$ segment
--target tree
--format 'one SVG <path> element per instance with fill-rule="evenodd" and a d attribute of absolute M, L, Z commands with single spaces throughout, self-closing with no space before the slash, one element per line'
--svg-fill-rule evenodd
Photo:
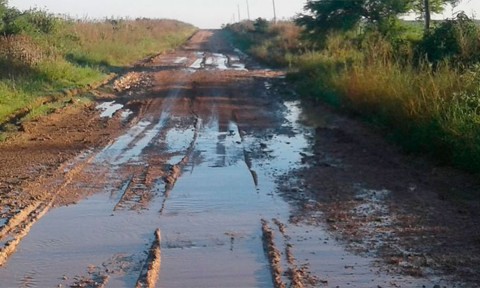
<path fill-rule="evenodd" d="M 300 16 L 296 19 L 297 24 L 305 27 L 310 33 L 319 34 L 325 34 L 325 32 L 343 30 L 349 30 L 355 27 L 363 21 L 372 26 L 384 34 L 388 33 L 397 20 L 399 15 L 411 12 L 420 12 L 425 18 L 429 27 L 430 12 L 441 12 L 447 3 L 456 4 L 460 0 L 308 0 L 304 8 L 307 13 L 298 15 Z"/>
<path fill-rule="evenodd" d="M 304 8 L 307 14 L 302 14 L 297 18 L 296 22 L 305 27 L 308 31 L 316 33 L 326 32 L 338 30 L 349 30 L 356 27 L 362 20 L 378 28 L 384 26 L 383 24 L 391 22 L 392 18 L 396 18 L 400 14 L 408 12 L 411 7 L 411 0 L 352 0 L 348 1 L 338 0 L 308 0 Z"/>
<path fill-rule="evenodd" d="M 454 6 L 458 4 L 461 0 L 416 0 L 412 2 L 411 11 L 421 14 L 425 22 L 425 31 L 428 31 L 430 28 L 430 21 L 432 13 L 439 13 L 443 12 L 446 4 L 449 4 Z"/>
<path fill-rule="evenodd" d="M 269 28 L 269 24 L 267 20 L 263 18 L 257 18 L 253 24 L 254 26 L 255 32 L 265 34 L 263 33 L 267 33 Z"/>
<path fill-rule="evenodd" d="M 6 12 L 7 14 L 8 9 L 7 4 L 8 6 L 8 1 L 6 0 L 0 0 L 0 30 L 3 30 L 4 24 L 3 17 L 4 19 Z"/>

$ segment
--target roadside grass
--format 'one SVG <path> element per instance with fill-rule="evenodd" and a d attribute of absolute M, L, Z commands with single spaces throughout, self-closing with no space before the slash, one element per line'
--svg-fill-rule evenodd
<path fill-rule="evenodd" d="M 392 57 L 387 43 L 378 43 L 361 51 L 332 45 L 323 51 L 310 53 L 297 57 L 295 65 L 298 71 L 290 76 L 298 85 L 301 95 L 323 100 L 331 105 L 360 115 L 367 121 L 384 130 L 389 138 L 403 146 L 407 151 L 428 155 L 442 164 L 452 164 L 468 171 L 476 172 L 480 171 L 480 86 L 480 66 L 473 69 L 465 70 L 454 68 L 445 63 L 433 68 L 428 63 L 416 64 L 397 61 Z"/>
<path fill-rule="evenodd" d="M 291 22 L 287 21 L 280 21 L 274 24 L 271 24 L 260 18 L 255 21 L 246 21 L 229 25 L 224 28 L 229 33 L 231 41 L 239 48 L 253 56 L 258 60 L 269 65 L 277 67 L 286 66 L 290 65 L 293 59 L 294 55 L 298 54 L 304 49 L 300 40 L 300 36 L 302 29 Z"/>
<path fill-rule="evenodd" d="M 91 66 L 97 65 L 111 67 L 120 67 L 128 65 L 143 58 L 157 54 L 177 47 L 183 43 L 195 31 L 194 27 L 183 23 L 171 20 L 149 20 L 145 19 L 133 20 L 107 20 L 103 22 L 93 22 L 85 21 L 69 24 L 61 33 L 60 37 L 68 40 L 56 47 L 65 54 L 69 60 L 77 64 Z"/>
<path fill-rule="evenodd" d="M 175 48 L 182 44 L 195 32 L 196 28 L 190 25 L 172 20 L 153 20 L 145 19 L 129 20 L 123 19 L 99 21 L 81 21 L 66 19 L 60 19 L 58 28 L 53 33 L 25 33 L 18 35 L 0 37 L 0 124 L 8 120 L 11 115 L 22 109 L 29 109 L 32 115 L 27 117 L 37 117 L 43 114 L 48 114 L 56 104 L 50 103 L 43 107 L 44 103 L 38 99 L 52 94 L 56 95 L 54 100 L 60 103 L 72 95 L 58 93 L 66 90 L 84 88 L 90 84 L 100 82 L 113 72 L 118 72 L 137 61 Z"/>
<path fill-rule="evenodd" d="M 297 49 L 285 50 L 275 56 L 277 60 L 272 61 L 272 57 L 268 55 L 268 47 L 280 39 L 289 38 L 285 35 L 279 37 L 271 33 L 264 37 L 259 37 L 243 22 L 226 27 L 236 44 L 240 43 L 246 46 L 246 51 L 256 58 L 266 63 L 287 66 L 291 69 L 288 78 L 296 85 L 301 96 L 319 100 L 337 108 L 360 116 L 367 122 L 385 132 L 389 139 L 399 144 L 408 152 L 427 155 L 442 165 L 452 165 L 471 172 L 480 172 L 480 64 L 470 67 L 455 67 L 448 61 L 432 64 L 415 58 L 414 44 L 422 37 L 415 23 L 411 23 L 404 35 L 403 46 L 395 46 L 390 42 L 380 38 L 365 39 L 361 40 L 351 35 L 339 34 L 330 35 L 322 49 L 302 44 L 302 39 L 292 34 L 288 37 L 297 37 Z"/>

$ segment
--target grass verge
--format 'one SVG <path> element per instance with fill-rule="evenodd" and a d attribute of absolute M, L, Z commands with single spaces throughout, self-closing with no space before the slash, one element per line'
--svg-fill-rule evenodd
<path fill-rule="evenodd" d="M 27 117 L 37 117 L 52 110 L 52 101 L 61 102 L 69 97 L 69 93 L 58 93 L 62 91 L 79 89 L 83 90 L 93 83 L 100 82 L 113 72 L 118 72 L 139 60 L 176 48 L 187 40 L 194 32 L 196 28 L 190 25 L 172 20 L 151 20 L 147 19 L 127 20 L 77 21 L 65 19 L 57 19 L 57 28 L 47 33 L 32 32 L 0 37 L 0 124 L 10 120 L 12 115 L 20 113 L 25 110 L 31 111 L 32 115 Z M 49 101 L 43 101 L 42 97 L 56 95 Z"/>

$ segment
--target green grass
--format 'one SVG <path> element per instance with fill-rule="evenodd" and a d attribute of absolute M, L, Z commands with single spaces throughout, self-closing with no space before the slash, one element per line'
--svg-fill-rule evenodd
<path fill-rule="evenodd" d="M 118 72 L 137 61 L 177 47 L 183 43 L 195 32 L 196 28 L 190 25 L 172 20 L 108 20 L 100 22 L 61 20 L 61 25 L 52 34 L 36 33 L 0 37 L 0 123 L 4 122 L 11 115 L 17 111 L 28 107 L 31 111 L 31 117 L 44 114 L 54 109 L 48 105 L 44 107 L 39 107 L 38 98 L 55 94 L 65 89 L 83 88 L 89 84 L 100 82 L 112 72 Z M 58 99 L 59 103 L 64 99 Z"/>
<path fill-rule="evenodd" d="M 353 50 L 349 52 L 336 45 L 324 51 L 304 55 L 298 58 L 296 64 L 299 72 L 291 77 L 296 80 L 303 95 L 320 99 L 332 105 L 361 115 L 369 122 L 384 129 L 389 138 L 402 145 L 407 151 L 429 155 L 440 163 L 451 164 L 473 172 L 480 171 L 480 89 L 478 85 L 480 78 L 480 68 L 466 71 L 453 68 L 446 64 L 433 68 L 429 64 L 419 65 L 400 63 L 389 57 L 388 44 L 376 43 L 376 46 L 363 51 Z"/>

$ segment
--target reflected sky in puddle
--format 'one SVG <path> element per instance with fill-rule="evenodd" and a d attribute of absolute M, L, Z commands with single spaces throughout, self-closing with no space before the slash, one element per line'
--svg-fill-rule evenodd
<path fill-rule="evenodd" d="M 105 102 L 97 106 L 96 109 L 101 110 L 100 118 L 109 118 L 113 117 L 114 113 L 123 108 L 125 106 L 121 104 L 117 104 L 113 101 L 111 102 Z"/>

